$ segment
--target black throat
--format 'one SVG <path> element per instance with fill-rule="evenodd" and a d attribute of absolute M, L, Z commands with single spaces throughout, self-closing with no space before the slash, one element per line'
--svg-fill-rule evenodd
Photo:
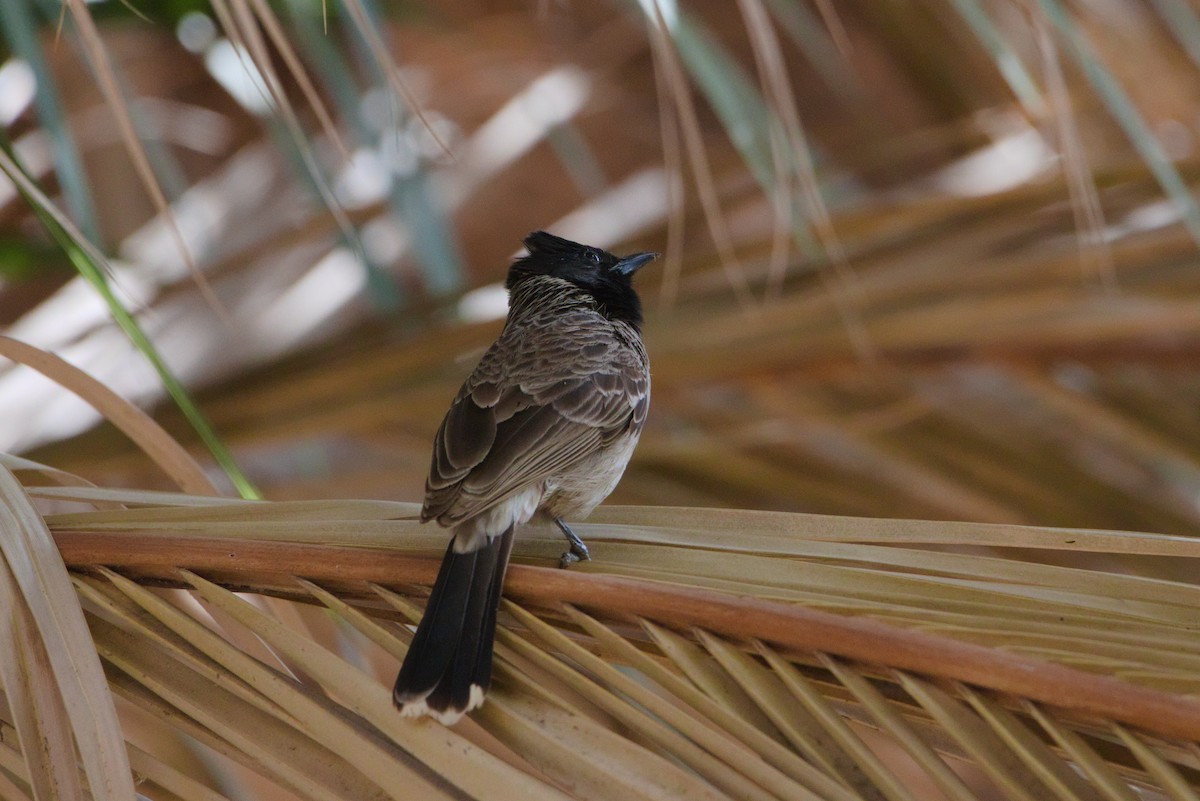
<path fill-rule="evenodd" d="M 608 320 L 624 322 L 640 332 L 643 319 L 640 298 L 630 284 L 623 286 L 604 286 L 578 287 L 586 292 L 595 303 L 597 308 Z"/>

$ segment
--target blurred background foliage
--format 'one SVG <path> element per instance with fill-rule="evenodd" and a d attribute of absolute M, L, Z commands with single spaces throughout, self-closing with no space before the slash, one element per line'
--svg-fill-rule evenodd
<path fill-rule="evenodd" d="M 108 281 L 171 372 L 190 389 L 252 483 L 271 499 L 355 496 L 419 500 L 432 432 L 459 382 L 496 330 L 504 299 L 497 287 L 525 232 L 543 227 L 611 250 L 662 249 L 667 258 L 642 278 L 655 376 L 654 414 L 616 501 L 1191 532 L 1200 516 L 1196 269 L 1200 217 L 1192 196 L 1200 118 L 1200 16 L 1187 0 L 940 0 L 838 4 L 789 0 L 727 2 L 288 2 L 4 3 L 0 111 L 18 161 L 105 257 Z M 192 442 L 191 426 L 163 401 L 162 381 L 12 187 L 0 196 L 0 318 L 10 335 L 54 351 L 158 413 L 173 433 Z M 83 404 L 19 368 L 0 372 L 0 444 L 104 483 L 155 487 L 164 480 Z"/>
<path fill-rule="evenodd" d="M 193 389 L 238 461 L 267 496 L 420 498 L 430 432 L 503 308 L 497 285 L 524 234 L 541 226 L 612 250 L 665 249 L 668 258 L 644 280 L 656 381 L 653 419 L 619 500 L 1186 532 L 1198 521 L 1195 207 L 1187 189 L 1200 121 L 1195 10 L 1185 3 L 950 2 L 661 4 L 488 2 L 324 4 L 292 2 L 89 4 L 105 58 L 96 56 L 70 5 L 6 3 L 0 109 L 18 160 L 107 258 L 108 281 L 175 374 Z M 10 335 L 56 351 L 124 394 L 155 404 L 163 385 L 11 187 L 0 210 L 0 315 Z M 153 470 L 103 426 L 81 405 L 17 368 L 3 372 L 3 448 L 40 449 L 39 458 L 106 483 L 153 487 Z M 118 110 L 96 81 L 112 84 L 126 104 Z M 161 415 L 186 440 L 186 426 L 166 407 Z"/>

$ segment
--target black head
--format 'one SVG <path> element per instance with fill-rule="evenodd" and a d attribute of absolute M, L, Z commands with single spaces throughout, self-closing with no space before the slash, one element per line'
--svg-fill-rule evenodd
<path fill-rule="evenodd" d="M 643 266 L 658 256 L 654 253 L 639 253 L 620 258 L 599 248 L 587 246 L 558 237 L 543 231 L 537 231 L 526 237 L 523 242 L 529 253 L 512 264 L 505 285 L 511 291 L 524 280 L 535 275 L 547 275 L 562 279 L 587 292 L 607 318 L 626 322 L 639 328 L 642 321 L 640 300 L 632 286 L 632 276 Z"/>

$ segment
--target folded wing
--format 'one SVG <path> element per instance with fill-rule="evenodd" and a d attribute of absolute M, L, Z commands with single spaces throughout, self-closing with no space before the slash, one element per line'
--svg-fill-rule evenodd
<path fill-rule="evenodd" d="M 493 505 L 591 455 L 634 426 L 640 428 L 648 407 L 648 386 L 643 355 L 615 339 L 599 337 L 580 342 L 556 340 L 550 353 L 546 349 L 518 351 L 502 337 L 484 358 L 458 394 L 436 435 L 422 518 L 451 526 L 473 517 Z M 496 368 L 499 363 L 510 365 L 505 375 Z"/>

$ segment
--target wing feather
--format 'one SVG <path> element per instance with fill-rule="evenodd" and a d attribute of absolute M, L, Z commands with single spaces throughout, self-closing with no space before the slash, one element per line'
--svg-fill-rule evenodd
<path fill-rule="evenodd" d="M 613 337 L 611 329 L 589 314 L 585 320 L 556 319 L 556 336 L 511 336 L 507 328 L 464 384 L 436 434 L 422 517 L 450 527 L 474 516 L 536 482 L 543 480 L 596 452 L 632 426 L 640 429 L 648 402 L 648 379 L 644 350 Z"/>

